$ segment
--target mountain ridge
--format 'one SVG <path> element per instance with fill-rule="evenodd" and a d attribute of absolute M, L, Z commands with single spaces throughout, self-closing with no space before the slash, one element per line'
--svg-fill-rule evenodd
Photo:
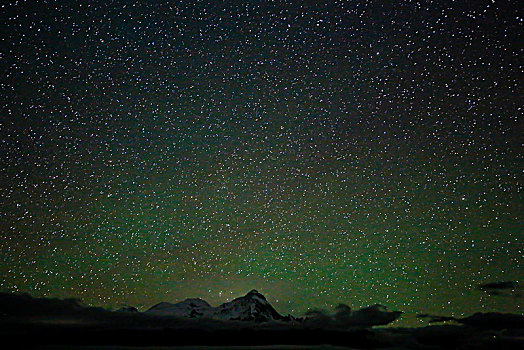
<path fill-rule="evenodd" d="M 253 289 L 245 295 L 234 299 L 228 302 L 223 303 L 216 307 L 212 307 L 207 301 L 199 298 L 190 298 L 177 303 L 161 302 L 144 311 L 143 313 L 160 316 L 171 316 L 187 318 L 207 318 L 223 320 L 232 320 L 262 322 L 275 321 L 283 320 L 288 321 L 295 319 L 291 316 L 282 316 L 267 300 L 264 295 Z"/>

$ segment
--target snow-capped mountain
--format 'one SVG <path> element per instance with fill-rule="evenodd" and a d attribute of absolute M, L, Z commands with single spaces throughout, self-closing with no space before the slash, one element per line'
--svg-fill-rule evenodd
<path fill-rule="evenodd" d="M 237 298 L 229 302 L 223 304 L 215 308 L 214 318 L 220 319 L 250 321 L 262 322 L 274 320 L 280 320 L 285 318 L 277 312 L 266 299 L 265 297 L 256 290 L 251 290 L 249 293 L 242 297 Z"/>
<path fill-rule="evenodd" d="M 207 302 L 201 299 L 186 299 L 185 301 L 175 304 L 164 302 L 155 305 L 144 313 L 161 316 L 171 316 L 189 318 L 211 318 L 225 320 L 234 320 L 264 322 L 274 320 L 284 320 L 288 319 L 278 313 L 271 305 L 262 294 L 255 290 L 252 290 L 244 296 L 225 303 L 215 308 L 211 307 Z"/>
<path fill-rule="evenodd" d="M 174 304 L 166 302 L 162 302 L 153 306 L 144 313 L 155 315 L 162 316 L 171 316 L 189 318 L 212 317 L 214 310 L 206 301 L 198 298 L 193 298 L 191 299 L 187 299 L 181 302 Z"/>

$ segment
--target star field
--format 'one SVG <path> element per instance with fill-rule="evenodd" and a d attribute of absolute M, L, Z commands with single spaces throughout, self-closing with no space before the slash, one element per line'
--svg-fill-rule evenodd
<path fill-rule="evenodd" d="M 89 304 L 110 307 L 129 304 L 141 307 L 198 296 L 215 304 L 257 288 L 283 313 L 303 314 L 310 307 L 328 308 L 340 302 L 356 307 L 377 303 L 409 313 L 464 314 L 485 310 L 522 313 L 523 298 L 493 297 L 475 289 L 478 284 L 494 281 L 524 281 L 522 142 L 522 14 L 516 1 L 210 1 L 121 1 L 11 1 L 0 7 L 0 209 L 0 290 L 28 292 L 36 296 L 77 297 Z"/>

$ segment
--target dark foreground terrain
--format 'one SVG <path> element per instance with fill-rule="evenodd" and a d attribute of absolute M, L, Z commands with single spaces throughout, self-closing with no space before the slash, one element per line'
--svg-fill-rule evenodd
<path fill-rule="evenodd" d="M 524 349 L 524 329 L 486 330 L 463 325 L 453 325 L 431 326 L 419 328 L 393 328 L 338 330 L 304 329 L 238 329 L 209 331 L 200 329 L 106 329 L 98 327 L 51 325 L 40 325 L 14 324 L 4 325 L 0 334 L 5 344 L 14 344 L 14 348 L 57 349 L 78 348 L 100 349 L 143 348 L 170 348 L 182 346 L 192 348 L 281 348 L 285 349 L 308 348 L 335 348 L 339 347 L 354 349 Z M 332 347 L 323 347 L 319 345 L 329 345 Z"/>
<path fill-rule="evenodd" d="M 317 312 L 304 318 L 280 317 L 273 318 L 269 303 L 260 295 L 252 292 L 228 304 L 221 316 L 232 316 L 227 319 L 196 317 L 191 303 L 169 304 L 171 312 L 189 309 L 189 317 L 177 317 L 170 315 L 148 313 L 129 308 L 119 311 L 83 306 L 73 299 L 34 298 L 24 294 L 0 294 L 0 349 L 84 349 L 145 349 L 149 350 L 181 348 L 186 350 L 191 349 L 394 349 L 488 349 L 499 350 L 524 349 L 524 315 L 489 312 L 481 312 L 462 318 L 457 318 L 446 316 L 418 315 L 430 323 L 439 324 L 417 328 L 384 327 L 400 316 L 402 312 L 390 311 L 378 305 L 353 311 L 341 304 L 334 315 Z M 238 318 L 238 314 L 246 319 Z M 264 315 L 268 316 L 262 321 Z"/>

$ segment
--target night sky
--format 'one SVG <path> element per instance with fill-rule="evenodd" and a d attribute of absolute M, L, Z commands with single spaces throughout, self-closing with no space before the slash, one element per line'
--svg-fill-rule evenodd
<path fill-rule="evenodd" d="M 411 314 L 421 312 L 461 316 L 478 311 L 524 312 L 523 296 L 491 296 L 477 289 L 480 283 L 524 280 L 522 85 L 523 15 L 516 1 L 195 1 L 48 1 L 8 1 L 0 10 L 0 290 L 49 297 L 75 297 L 90 305 L 113 307 L 129 304 L 143 309 L 163 300 L 173 302 L 189 297 L 202 297 L 214 305 L 257 288 L 280 312 L 298 315 L 313 307 L 329 309 L 341 301 L 355 308 L 377 303 Z"/>

